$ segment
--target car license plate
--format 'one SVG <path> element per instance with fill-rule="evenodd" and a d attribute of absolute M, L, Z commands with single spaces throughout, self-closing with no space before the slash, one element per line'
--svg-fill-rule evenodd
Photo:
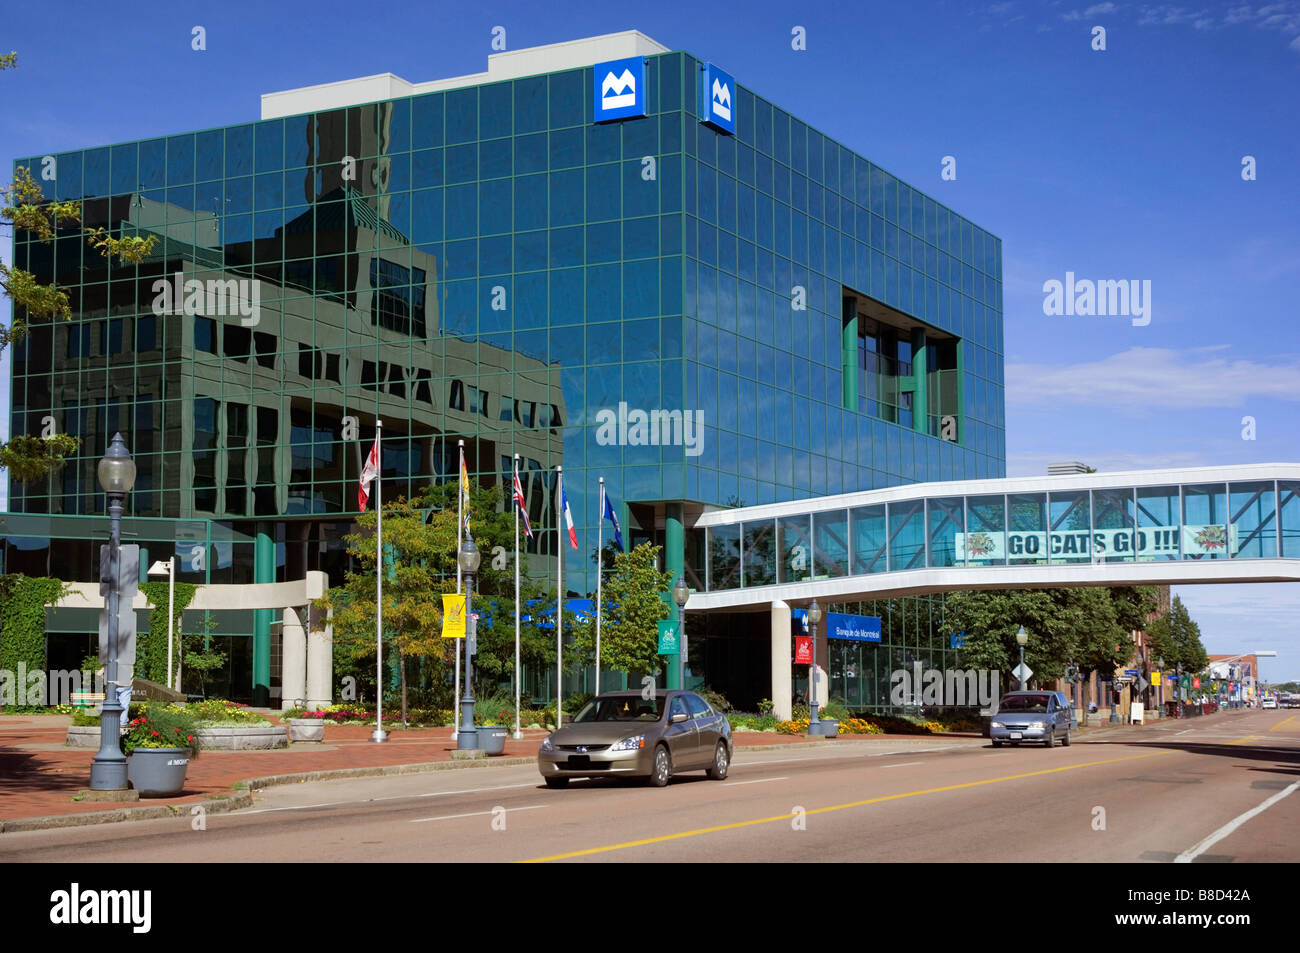
<path fill-rule="evenodd" d="M 1010 738 L 1014 740 L 1022 738 L 1022 732 L 1010 732 Z"/>

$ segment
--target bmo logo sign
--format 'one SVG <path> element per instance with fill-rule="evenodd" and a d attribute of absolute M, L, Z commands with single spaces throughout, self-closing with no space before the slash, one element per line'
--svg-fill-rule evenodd
<path fill-rule="evenodd" d="M 593 68 L 594 120 L 598 122 L 645 116 L 647 112 L 645 90 L 645 63 L 643 58 L 635 57 L 598 64 Z"/>
<path fill-rule="evenodd" d="M 735 135 L 735 117 L 734 113 L 736 94 L 735 81 L 731 75 L 711 64 L 705 63 L 702 68 L 701 99 L 701 121 L 722 132 Z"/>

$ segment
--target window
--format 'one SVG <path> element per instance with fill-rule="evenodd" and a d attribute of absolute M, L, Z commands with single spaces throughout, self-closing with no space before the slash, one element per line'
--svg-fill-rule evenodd
<path fill-rule="evenodd" d="M 254 332 L 254 344 L 257 362 L 260 366 L 274 370 L 276 366 L 276 354 L 278 342 L 275 335 L 263 332 Z"/>
<path fill-rule="evenodd" d="M 371 302 L 371 322 L 387 329 L 410 336 L 426 337 L 425 300 L 425 272 L 421 269 L 412 269 L 381 259 L 372 259 L 370 263 L 370 280 L 373 291 Z"/>
<path fill-rule="evenodd" d="M 250 352 L 252 340 L 250 329 L 241 325 L 227 324 L 223 327 L 224 354 L 228 358 L 246 361 Z"/>
<path fill-rule="evenodd" d="M 691 715 L 696 718 L 700 718 L 712 716 L 714 712 L 706 702 L 698 696 L 693 694 L 689 694 L 684 696 Z"/>

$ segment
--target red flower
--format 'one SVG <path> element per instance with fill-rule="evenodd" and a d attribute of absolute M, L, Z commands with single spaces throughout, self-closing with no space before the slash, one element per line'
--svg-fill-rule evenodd
<path fill-rule="evenodd" d="M 151 733 L 153 737 L 155 737 L 159 736 L 159 732 L 158 731 L 154 731 Z"/>
<path fill-rule="evenodd" d="M 182 730 L 178 727 L 173 729 L 174 731 L 179 733 Z"/>
<path fill-rule="evenodd" d="M 192 736 L 188 736 L 187 740 L 191 742 L 195 741 L 194 740 L 194 737 Z"/>

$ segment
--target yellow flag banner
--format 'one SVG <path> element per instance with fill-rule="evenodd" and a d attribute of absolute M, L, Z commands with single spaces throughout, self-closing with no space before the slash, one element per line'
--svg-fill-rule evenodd
<path fill-rule="evenodd" d="M 466 597 L 461 594 L 442 594 L 444 615 L 442 633 L 442 638 L 466 638 Z"/>

